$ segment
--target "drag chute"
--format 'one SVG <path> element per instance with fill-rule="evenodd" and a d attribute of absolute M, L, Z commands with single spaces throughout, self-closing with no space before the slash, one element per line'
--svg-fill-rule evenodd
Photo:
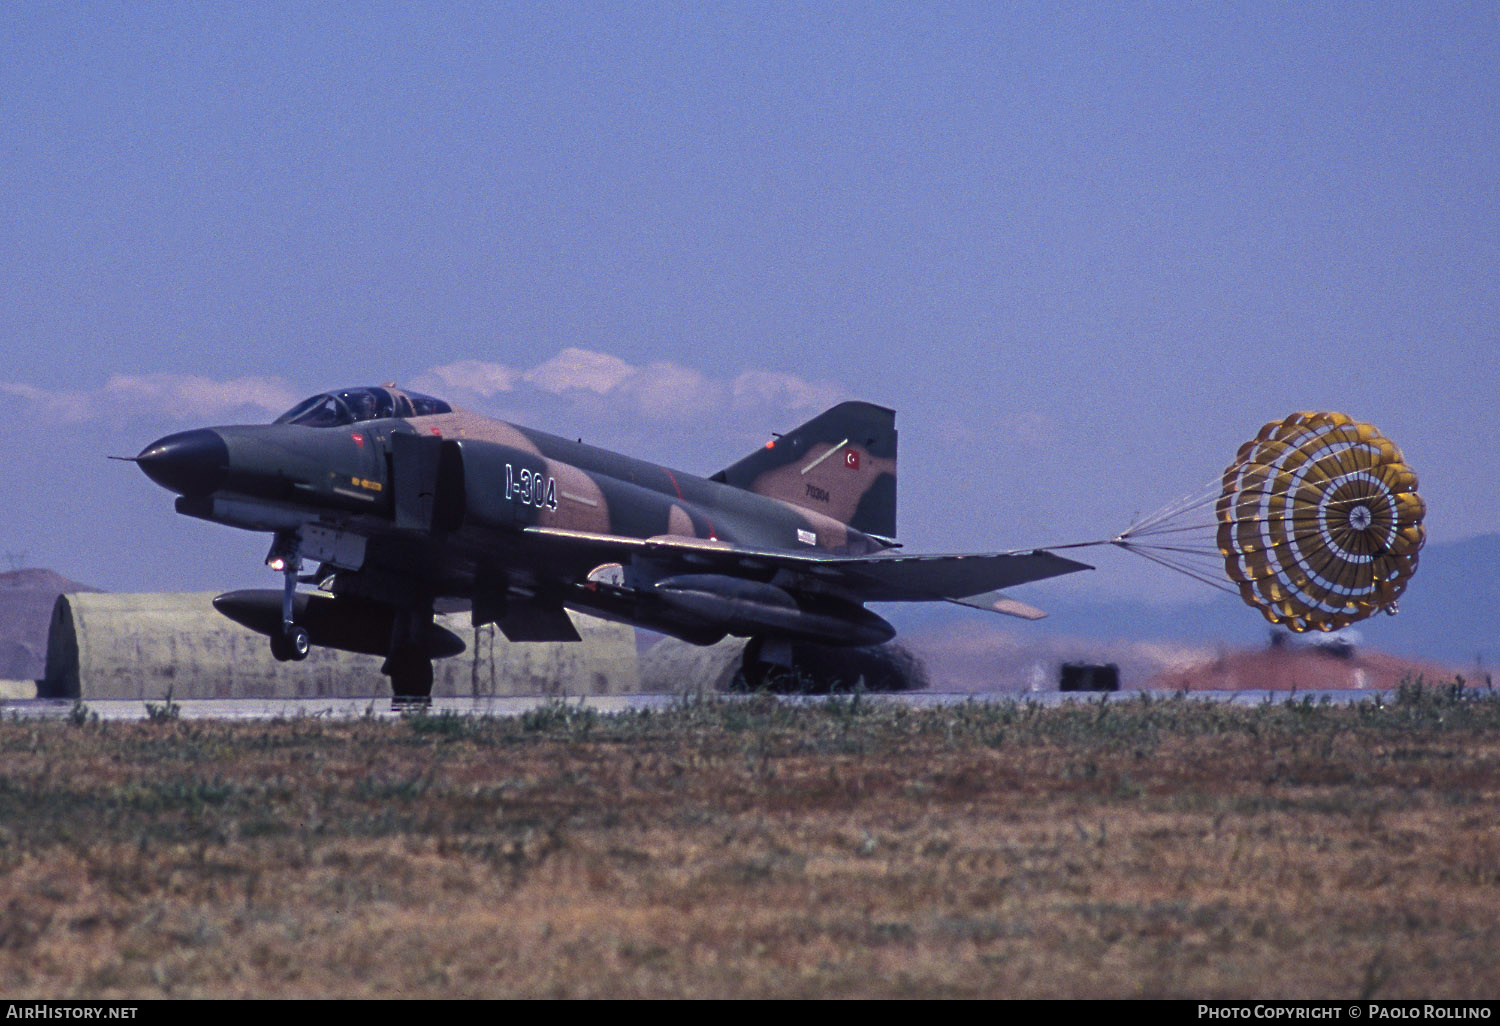
<path fill-rule="evenodd" d="M 1372 426 L 1333 412 L 1302 412 L 1268 424 L 1241 448 L 1214 488 L 1165 509 L 1113 539 L 1111 543 L 1238 594 L 1271 621 L 1297 632 L 1337 630 L 1381 610 L 1392 612 L 1415 571 L 1423 542 L 1425 505 L 1417 493 L 1418 480 L 1394 444 Z"/>

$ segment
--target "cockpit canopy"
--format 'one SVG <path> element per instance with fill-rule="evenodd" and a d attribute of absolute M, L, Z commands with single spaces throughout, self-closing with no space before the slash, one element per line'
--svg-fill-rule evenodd
<path fill-rule="evenodd" d="M 311 427 L 335 427 L 378 419 L 418 417 L 452 412 L 452 407 L 446 401 L 421 394 L 387 387 L 362 387 L 324 393 L 304 400 L 274 420 L 275 424 L 294 424 Z"/>

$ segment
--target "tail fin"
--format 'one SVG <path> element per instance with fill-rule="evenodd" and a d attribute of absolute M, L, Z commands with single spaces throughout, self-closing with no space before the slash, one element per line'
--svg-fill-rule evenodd
<path fill-rule="evenodd" d="M 713 480 L 827 515 L 866 534 L 893 541 L 896 532 L 897 434 L 893 410 L 862 402 L 845 402 L 823 413 L 713 476 Z"/>

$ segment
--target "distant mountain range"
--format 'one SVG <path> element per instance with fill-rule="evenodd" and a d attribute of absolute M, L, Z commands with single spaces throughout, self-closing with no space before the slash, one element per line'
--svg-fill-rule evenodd
<path fill-rule="evenodd" d="M 69 592 L 96 592 L 100 589 L 78 583 L 46 569 L 24 569 L 0 574 L 0 680 L 36 680 L 44 673 L 48 629 L 57 595 Z"/>

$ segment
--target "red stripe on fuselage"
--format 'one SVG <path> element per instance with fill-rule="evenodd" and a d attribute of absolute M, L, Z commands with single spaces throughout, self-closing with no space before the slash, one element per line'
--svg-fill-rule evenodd
<path fill-rule="evenodd" d="M 669 468 L 662 468 L 667 475 L 673 486 L 674 490 L 681 501 L 686 502 L 679 485 Z M 711 520 L 706 513 L 702 513 L 703 517 L 708 526 L 708 537 L 712 540 L 717 540 L 717 533 Z"/>

